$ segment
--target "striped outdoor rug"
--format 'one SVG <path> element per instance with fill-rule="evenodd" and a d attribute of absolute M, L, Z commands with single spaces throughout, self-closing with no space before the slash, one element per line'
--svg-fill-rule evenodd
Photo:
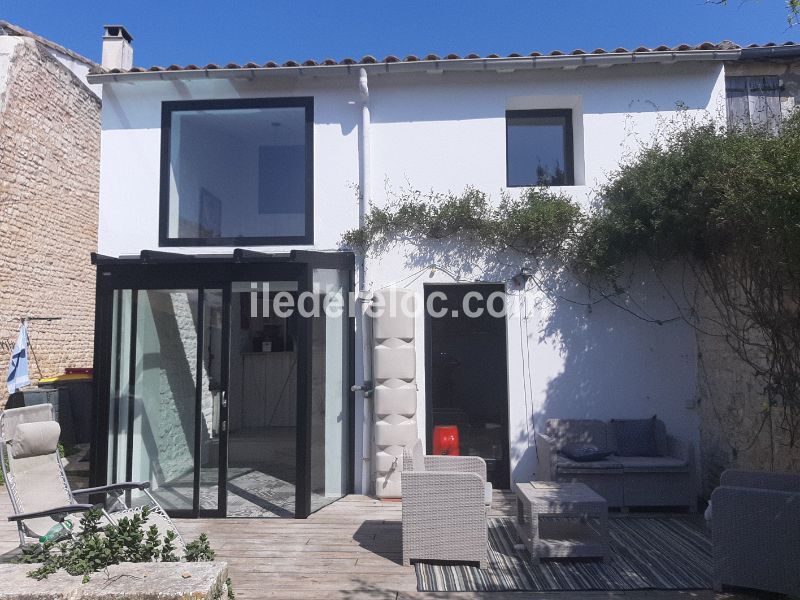
<path fill-rule="evenodd" d="M 490 518 L 489 533 L 489 568 L 484 570 L 461 564 L 416 564 L 417 587 L 419 591 L 598 591 L 699 589 L 711 589 L 712 556 L 710 538 L 702 526 L 686 518 L 665 518 L 635 517 L 610 519 L 611 556 L 606 562 L 579 560 L 545 560 L 538 566 L 531 565 L 528 551 L 514 549 L 519 542 L 512 518 Z"/>

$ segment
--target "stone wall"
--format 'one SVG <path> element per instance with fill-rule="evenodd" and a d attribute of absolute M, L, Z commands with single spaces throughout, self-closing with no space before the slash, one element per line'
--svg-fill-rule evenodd
<path fill-rule="evenodd" d="M 703 491 L 706 496 L 717 486 L 721 472 L 727 468 L 800 472 L 800 446 L 788 447 L 788 435 L 781 427 L 780 411 L 775 409 L 770 413 L 764 412 L 765 400 L 763 386 L 755 376 L 752 368 L 738 357 L 712 320 L 702 318 L 699 327 L 706 333 L 698 332 L 698 391 L 700 414 L 700 432 L 703 482 Z M 708 298 L 700 298 L 698 314 L 714 317 L 713 305 Z"/>
<path fill-rule="evenodd" d="M 94 319 L 94 271 L 88 254 L 96 248 L 97 233 L 100 136 L 100 100 L 71 72 L 31 39 L 19 36 L 0 36 L 0 206 L 0 368 L 4 380 L 9 357 L 17 335 L 18 323 L 10 319 L 24 315 L 62 317 L 58 322 L 34 321 L 29 328 L 34 351 L 43 376 L 57 374 L 67 367 L 92 367 Z M 39 377 L 36 365 L 31 358 L 31 379 Z M 3 384 L 0 393 L 0 406 L 6 401 L 6 390 Z"/>

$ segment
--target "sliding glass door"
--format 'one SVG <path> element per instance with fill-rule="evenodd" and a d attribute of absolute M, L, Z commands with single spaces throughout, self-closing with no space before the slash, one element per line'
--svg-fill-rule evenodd
<path fill-rule="evenodd" d="M 114 291 L 111 372 L 112 390 L 109 405 L 111 415 L 109 481 L 146 481 L 151 483 L 151 492 L 165 509 L 175 513 L 217 510 L 219 505 L 220 412 L 222 364 L 222 289 L 124 289 Z"/>
<path fill-rule="evenodd" d="M 345 495 L 347 485 L 349 433 L 347 426 L 349 387 L 347 374 L 349 370 L 347 301 L 347 271 L 332 269 L 314 269 L 312 288 L 315 306 L 319 308 L 312 319 L 312 357 L 310 475 L 311 513 Z"/>
<path fill-rule="evenodd" d="M 95 484 L 146 480 L 154 497 L 174 516 L 305 517 L 352 490 L 353 332 L 349 297 L 353 284 L 352 264 L 336 255 L 319 262 L 252 264 L 217 261 L 174 264 L 131 263 L 131 259 L 113 259 L 99 268 L 95 376 L 97 445 L 93 448 L 92 480 Z M 314 259 L 322 253 L 306 253 Z"/>

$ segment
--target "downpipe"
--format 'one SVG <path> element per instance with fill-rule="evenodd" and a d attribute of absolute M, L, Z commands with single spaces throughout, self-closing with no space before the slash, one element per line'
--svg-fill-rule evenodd
<path fill-rule="evenodd" d="M 371 302 L 366 283 L 366 255 L 362 252 L 358 262 L 359 295 L 358 315 L 360 315 L 362 351 L 362 384 L 354 386 L 354 391 L 361 392 L 363 417 L 362 430 L 362 489 L 368 494 L 373 494 L 375 477 L 373 456 L 374 452 L 374 418 L 372 400 L 373 373 L 372 366 L 372 352 L 373 346 L 372 325 L 365 312 Z M 359 166 L 359 227 L 363 227 L 371 198 L 370 151 L 370 128 L 371 122 L 368 77 L 366 69 L 362 67 L 359 71 L 358 83 L 361 106 L 361 117 L 358 142 Z"/>

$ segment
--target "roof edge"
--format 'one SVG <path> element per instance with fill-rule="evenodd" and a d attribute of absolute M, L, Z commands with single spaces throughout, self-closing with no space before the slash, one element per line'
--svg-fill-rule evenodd
<path fill-rule="evenodd" d="M 92 60 L 59 44 L 21 27 L 4 20 L 0 20 L 0 28 L 10 31 L 12 35 L 23 37 L 28 37 L 45 46 L 55 51 L 66 55 L 73 59 L 86 64 L 90 69 L 100 68 L 99 64 Z"/>
<path fill-rule="evenodd" d="M 368 72 L 377 74 L 384 73 L 459 71 L 507 71 L 558 68 L 570 70 L 585 67 L 596 66 L 603 67 L 624 64 L 642 64 L 708 61 L 724 61 L 739 60 L 742 52 L 740 48 L 706 50 L 674 50 L 639 52 L 635 51 L 598 54 L 570 54 L 526 56 L 462 58 L 442 58 L 392 62 L 360 62 L 327 64 L 268 66 L 233 66 L 219 67 L 210 65 L 203 68 L 192 66 L 186 67 L 152 68 L 148 70 L 121 71 L 115 70 L 93 69 L 88 76 L 90 83 L 100 83 L 127 81 L 227 78 L 254 78 L 275 75 L 293 76 L 306 75 L 337 75 L 353 73 L 363 68 Z"/>

